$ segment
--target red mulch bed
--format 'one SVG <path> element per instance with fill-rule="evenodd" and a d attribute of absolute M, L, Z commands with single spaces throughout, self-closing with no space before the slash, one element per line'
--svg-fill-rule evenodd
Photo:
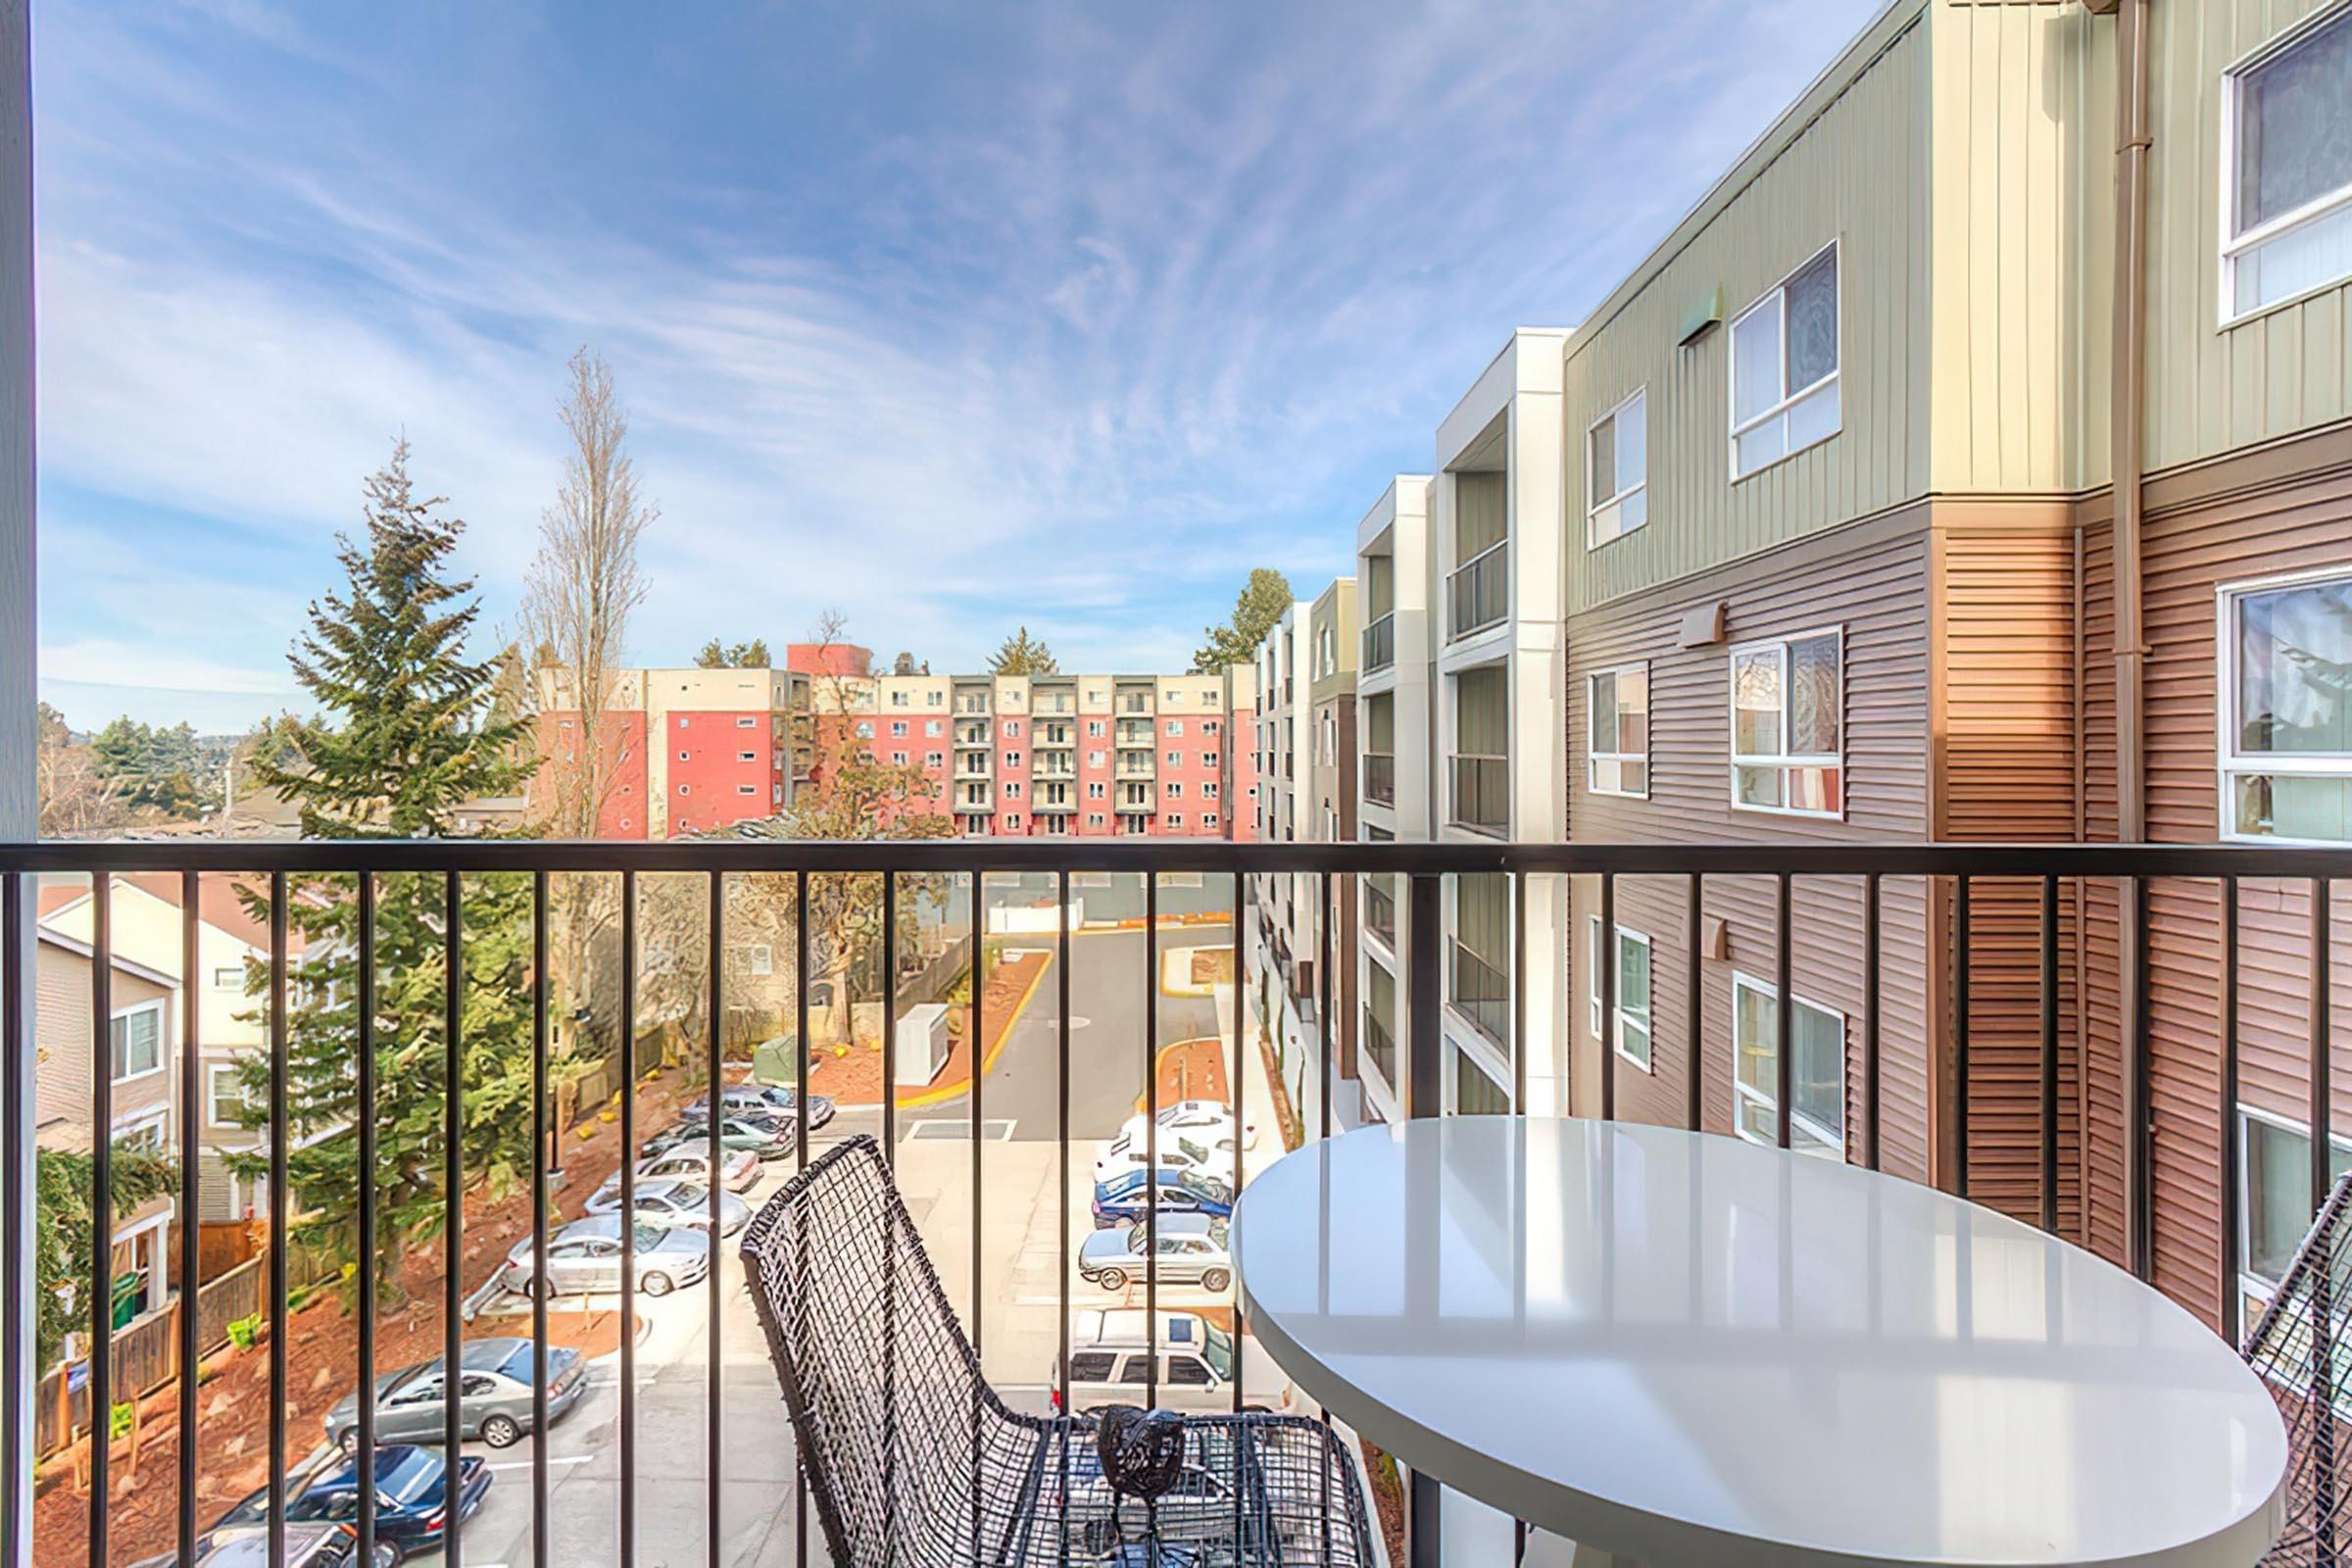
<path fill-rule="evenodd" d="M 268 1484 L 270 1396 L 268 1339 L 247 1350 L 225 1350 L 206 1364 L 213 1374 L 199 1385 L 198 1516 L 200 1528 L 239 1498 Z M 115 1443 L 110 1459 L 110 1558 L 119 1564 L 175 1548 L 178 1441 L 176 1384 L 168 1384 L 141 1403 L 136 1479 L 132 1478 L 129 1441 Z M 322 1418 L 357 1384 L 357 1320 L 330 1290 L 288 1316 L 287 1462 L 295 1464 L 320 1442 Z M 412 1252 L 403 1274 L 407 1305 L 378 1314 L 375 1364 L 382 1371 L 437 1356 L 443 1348 L 441 1245 L 437 1240 Z M 48 1466 L 34 1509 L 34 1561 L 42 1568 L 77 1568 L 88 1561 L 88 1481 L 61 1458 Z M 477 1192 L 466 1200 L 461 1274 L 462 1292 L 481 1285 L 531 1228 L 528 1187 L 493 1202 Z M 567 1181 L 553 1197 L 557 1221 L 579 1217 L 586 1200 L 620 1163 L 619 1125 L 591 1117 L 562 1140 Z M 551 1312 L 549 1340 L 598 1356 L 618 1348 L 617 1313 Z M 641 1139 L 677 1119 L 677 1106 L 701 1091 L 666 1070 L 640 1082 L 635 1121 Z M 528 1318 L 482 1318 L 465 1328 L 468 1337 L 528 1331 Z"/>

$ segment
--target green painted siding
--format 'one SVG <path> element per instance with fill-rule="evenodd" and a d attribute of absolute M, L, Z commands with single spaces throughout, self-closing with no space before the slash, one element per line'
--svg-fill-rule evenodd
<path fill-rule="evenodd" d="M 1755 169 L 1713 220 L 1686 235 L 1642 287 L 1617 295 L 1570 340 L 1566 364 L 1564 520 L 1570 607 L 1580 609 L 1715 565 L 1925 493 L 1930 471 L 1927 398 L 1929 356 L 1929 27 L 1917 15 L 1880 43 L 1873 64 L 1823 105 L 1802 134 Z M 1731 319 L 1833 239 L 1839 244 L 1841 431 L 1829 441 L 1735 483 L 1729 477 L 1729 352 Z M 1637 390 L 1647 388 L 1648 524 L 1592 552 L 1585 551 L 1588 426 Z M 1690 308 L 1722 288 L 1726 320 L 1685 348 L 1675 340 Z"/>

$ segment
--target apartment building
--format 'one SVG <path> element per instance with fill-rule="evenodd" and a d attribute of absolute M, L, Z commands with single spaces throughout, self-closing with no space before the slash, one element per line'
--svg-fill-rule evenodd
<path fill-rule="evenodd" d="M 1354 578 L 1339 578 L 1324 588 L 1309 607 L 1307 648 L 1309 683 L 1306 715 L 1311 771 L 1307 809 L 1309 836 L 1317 842 L 1343 843 L 1356 840 L 1358 792 L 1355 684 L 1359 643 L 1358 583 Z M 1319 878 L 1310 892 L 1315 904 L 1309 954 L 1313 966 L 1302 989 L 1302 1003 L 1314 1012 L 1334 1055 L 1336 1076 L 1344 1081 L 1355 1078 L 1357 895 L 1340 879 L 1334 879 L 1330 900 L 1324 902 Z M 1330 1017 L 1323 1018 L 1324 954 L 1329 949 Z"/>
<path fill-rule="evenodd" d="M 111 964 L 107 1070 L 110 1084 L 111 1145 L 171 1155 L 180 1152 L 178 1100 L 179 990 L 172 977 L 116 953 Z M 36 1147 L 87 1153 L 94 1145 L 93 946 L 43 923 L 37 927 L 33 1132 Z M 165 1306 L 171 1290 L 175 1199 L 163 1194 L 115 1219 L 110 1274 L 117 1324 Z"/>
<path fill-rule="evenodd" d="M 1313 758 L 1310 740 L 1309 607 L 1295 601 L 1258 646 L 1253 672 L 1262 697 L 1256 722 L 1257 760 L 1261 782 L 1256 818 L 1258 836 L 1266 842 L 1296 842 L 1312 834 L 1301 830 L 1311 819 Z M 1316 896 L 1311 877 L 1285 873 L 1257 877 L 1256 909 L 1272 962 L 1289 996 L 1299 995 L 1298 963 L 1303 956 L 1310 964 L 1315 951 L 1312 918 Z"/>
<path fill-rule="evenodd" d="M 232 877 L 201 878 L 196 973 L 184 976 L 182 886 L 172 874 L 130 872 L 114 878 L 110 912 L 113 951 L 144 975 L 158 976 L 175 992 L 193 986 L 202 1100 L 198 1116 L 200 1221 L 215 1222 L 250 1217 L 265 1205 L 260 1187 L 236 1176 L 227 1168 L 228 1155 L 262 1147 L 261 1135 L 237 1123 L 241 1095 L 236 1070 L 239 1057 L 268 1047 L 262 1001 L 247 994 L 248 965 L 268 962 L 270 939 L 267 919 L 247 909 Z M 38 904 L 43 928 L 86 950 L 93 937 L 87 878 L 75 876 L 43 881 Z M 289 954 L 298 961 L 305 946 L 300 932 L 289 932 Z M 166 1039 L 177 1042 L 180 1019 L 175 1009 Z M 174 1119 L 170 1134 L 176 1148 L 180 1125 Z"/>
<path fill-rule="evenodd" d="M 1398 476 L 1358 525 L 1357 578 L 1366 590 L 1366 622 L 1356 682 L 1360 718 L 1362 834 L 1371 840 L 1555 840 L 1566 837 L 1565 744 L 1558 696 L 1564 678 L 1561 395 L 1565 329 L 1518 329 L 1439 425 L 1432 476 Z M 1567 895 L 1558 883 L 1499 876 L 1450 877 L 1445 889 L 1441 1080 L 1447 1111 L 1556 1110 L 1565 1106 Z M 1359 892 L 1361 923 L 1375 935 L 1362 945 L 1363 1033 L 1374 1065 L 1364 1093 L 1381 1114 L 1394 1115 L 1399 1102 L 1392 1023 L 1407 973 L 1397 890 L 1368 877 Z"/>
<path fill-rule="evenodd" d="M 1217 674 L 998 676 L 872 673 L 863 649 L 794 644 L 785 669 L 643 669 L 616 672 L 601 722 L 611 780 L 601 816 L 604 838 L 661 838 L 715 830 L 779 814 L 837 744 L 847 740 L 885 764 L 919 768 L 937 789 L 914 809 L 950 817 L 967 835 L 1246 837 L 1256 775 L 1246 743 L 1254 726 L 1255 686 L 1246 665 Z M 584 749 L 577 707 L 564 703 L 554 672 L 543 672 L 542 755 L 574 765 Z"/>
<path fill-rule="evenodd" d="M 1570 828 L 1596 841 L 2140 840 L 2346 843 L 2352 830 L 2352 163 L 2334 107 L 2352 102 L 2352 6 L 2147 7 L 2152 73 L 2136 80 L 2112 8 L 1902 0 L 1883 13 L 1563 344 L 1562 424 L 1577 448 L 1561 492 Z M 1884 885 L 1883 1150 L 1860 1148 L 1854 1054 L 1863 1004 L 1860 889 L 1800 880 L 1793 897 L 1793 1104 L 1778 1106 L 1773 888 L 1724 877 L 1693 911 L 1687 886 L 1621 882 L 1614 952 L 1604 955 L 1592 888 L 1577 890 L 1574 1104 L 1592 1106 L 1607 1069 L 1621 1115 L 1681 1121 L 1694 1074 L 1705 1126 L 1768 1140 L 1786 1112 L 1795 1146 L 1942 1183 L 2025 1213 L 2036 1202 L 2037 887 L 1980 884 L 1968 911 L 1970 983 L 1957 1018 L 1955 902 L 1905 879 Z M 2152 1194 L 2145 1252 L 2157 1283 L 2218 1324 L 2266 1294 L 2309 1212 L 2309 1001 L 2264 968 L 2292 973 L 2310 943 L 2307 888 L 2245 884 L 2237 1118 L 2172 1113 L 2166 1085 L 2211 1087 L 2222 1065 L 2220 889 L 2171 881 L 2151 889 L 2144 950 L 2111 884 L 2068 886 L 2060 912 L 2063 964 L 2061 1229 L 2119 1259 L 2131 1250 L 2128 1188 Z M 2136 1074 L 2148 1087 L 2157 1132 L 2143 1156 L 2117 1134 Z M 1952 1055 L 1964 1021 L 1972 1084 L 1965 1174 L 1954 1133 Z M 1598 1018 L 1598 963 L 1615 964 L 1616 1016 Z M 2227 1165 L 2245 1172 L 2243 1211 L 2221 1213 Z M 2151 976 L 2144 1016 L 2117 978 L 2137 964 Z"/>

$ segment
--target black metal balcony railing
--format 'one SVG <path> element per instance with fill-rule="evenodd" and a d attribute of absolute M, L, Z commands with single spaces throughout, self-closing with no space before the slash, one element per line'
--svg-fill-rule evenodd
<path fill-rule="evenodd" d="M 298 879 L 336 873 L 354 879 L 354 1104 L 374 1105 L 379 1091 L 376 1023 L 387 978 L 417 1006 L 416 976 L 380 977 L 377 963 L 379 888 L 390 877 L 422 878 L 442 903 L 429 946 L 447 982 L 424 990 L 441 1037 L 403 1069 L 447 1100 L 415 1166 L 437 1182 L 438 1198 L 403 1197 L 398 1222 L 463 1260 L 468 1221 L 461 1097 L 468 1050 L 467 996 L 460 977 L 485 939 L 516 962 L 521 995 L 500 999 L 528 1012 L 527 1088 L 511 1114 L 528 1121 L 531 1255 L 545 1256 L 554 1174 L 556 1084 L 551 1073 L 550 890 L 565 877 L 600 876 L 618 883 L 616 1060 L 642 1062 L 641 974 L 656 888 L 687 889 L 683 906 L 700 912 L 685 934 L 651 933 L 673 956 L 707 943 L 702 1020 L 728 1017 L 741 971 L 728 962 L 735 878 L 764 875 L 789 888 L 789 956 L 776 967 L 811 974 L 810 886 L 825 876 L 879 878 L 881 1016 L 900 1017 L 903 940 L 899 895 L 907 878 L 951 879 L 967 890 L 970 952 L 986 953 L 986 896 L 1014 880 L 1032 908 L 1053 897 L 1059 921 L 1032 944 L 1048 952 L 1056 1003 L 1042 1034 L 1052 1060 L 1026 1071 L 1020 1093 L 1056 1085 L 1043 1121 L 1054 1129 L 1059 1203 L 1067 1215 L 1086 1167 L 1072 1149 L 1073 1073 L 1094 1069 L 1104 1054 L 1072 1052 L 1074 970 L 1089 970 L 1089 1008 L 1130 984 L 1142 1044 L 1121 1065 L 1142 1083 L 1149 1166 L 1157 1162 L 1160 1049 L 1188 1020 L 1164 1017 L 1160 954 L 1178 929 L 1163 911 L 1164 888 L 1233 877 L 1229 941 L 1236 995 L 1253 997 L 1254 979 L 1244 940 L 1253 879 L 1280 872 L 1318 878 L 1322 907 L 1331 907 L 1340 878 L 1390 878 L 1402 889 L 1406 1000 L 1393 1028 L 1368 1011 L 1362 1048 L 1394 1087 L 1406 1116 L 1439 1114 L 1450 1066 L 1442 1009 L 1512 1007 L 1511 978 L 1455 945 L 1446 967 L 1444 877 L 1592 878 L 1604 952 L 1617 925 L 1618 883 L 1625 877 L 1688 888 L 1686 928 L 1649 934 L 1657 955 L 1679 960 L 1651 971 L 1663 979 L 1678 969 L 1690 989 L 1680 1007 L 1659 1007 L 1649 1112 L 1687 1127 L 1710 1128 L 1700 1075 L 1683 1069 L 1699 1056 L 1711 967 L 1702 912 L 1719 879 L 1740 879 L 1769 891 L 1769 935 L 1740 957 L 1778 988 L 1765 1004 L 1779 1042 L 1795 1042 L 1794 890 L 1833 883 L 1858 902 L 1858 1015 L 1828 1090 L 1853 1120 L 1836 1154 L 1877 1169 L 1882 1148 L 1882 1003 L 1917 982 L 1917 934 L 1944 933 L 1931 971 L 1944 989 L 1904 1008 L 1941 1020 L 1949 1098 L 1937 1101 L 1937 1126 L 1905 1124 L 1904 1147 L 1946 1150 L 1941 1180 L 1963 1198 L 1982 1171 L 2001 1176 L 2001 1190 L 1985 1196 L 2028 1212 L 2055 1232 L 2061 1221 L 2061 1146 L 2116 1174 L 2120 1236 L 2111 1246 L 2141 1278 L 2154 1278 L 2159 1220 L 2220 1239 L 2197 1280 L 2185 1253 L 2168 1254 L 2167 1285 L 2207 1308 L 2219 1300 L 2219 1327 L 2236 1339 L 2243 1181 L 2236 1111 L 2241 970 L 2254 973 L 2261 1004 L 2265 1072 L 2274 1091 L 2299 1001 L 2313 1196 L 2325 1195 L 2338 1119 L 2330 1097 L 2335 883 L 2352 882 L 2352 850 L 2235 846 L 1126 842 L 1007 839 L 882 842 L 679 841 L 653 845 L 495 841 L 0 845 L 0 1069 L 12 1087 L 0 1111 L 0 1169 L 7 1181 L 0 1324 L 0 1474 L 24 1478 L 53 1455 L 26 1451 L 46 1368 L 27 1365 L 37 1305 L 29 1246 L 34 1198 L 20 1174 L 34 1167 L 34 1097 L 16 1093 L 49 1059 L 29 1025 L 38 876 L 88 877 L 89 947 L 101 956 L 118 952 L 115 875 L 176 878 L 179 908 L 205 908 L 203 877 L 231 879 L 261 902 L 266 981 L 254 998 L 265 1022 L 267 1230 L 273 1243 L 292 1236 L 290 1088 L 297 1046 L 288 996 L 299 971 L 288 955 Z M 175 1499 L 169 1530 L 181 1562 L 194 1562 L 196 1540 L 234 1502 L 198 1485 L 205 1445 L 154 1436 L 155 1423 L 200 1433 L 199 1379 L 175 1374 L 149 1390 L 118 1353 L 112 1281 L 115 1254 L 115 1144 L 95 1139 L 88 1173 L 93 1198 L 88 1250 L 72 1292 L 85 1322 L 80 1428 L 129 1407 L 147 1423 L 149 1484 Z M 699 1551 L 664 1541 L 647 1559 L 727 1561 L 730 1542 L 760 1541 L 790 1512 L 807 1562 L 804 1509 L 781 1498 L 753 1502 L 764 1519 L 729 1517 L 746 1505 L 742 1492 L 722 1492 L 715 1456 L 726 1449 L 732 1416 L 722 1407 L 724 1313 L 740 1309 L 740 1296 L 711 1286 L 700 1304 L 706 1482 Z M 136 1557 L 171 1544 L 110 1539 L 116 1512 L 145 1520 L 114 1485 L 136 1450 L 127 1435 L 86 1446 L 86 1484 L 43 1488 L 30 1558 L 40 1568 Z M 939 1200 L 970 1205 L 942 1221 L 969 1238 L 970 1340 L 984 1348 L 993 1314 L 1021 1309 L 1017 1298 L 990 1296 L 977 1282 L 1008 1279 L 1015 1259 L 989 1254 L 989 1097 L 996 1083 L 989 1068 L 944 1113 L 960 1123 L 969 1190 Z M 272 1244 L 257 1317 L 267 1343 L 266 1527 L 283 1560 L 291 1479 L 314 1439 L 289 1431 L 288 1248 Z M 375 1396 L 379 1248 L 389 1200 L 368 1181 L 358 1188 L 353 1372 L 359 1473 L 369 1474 L 382 1430 Z M 638 1306 L 623 1293 L 618 1311 L 618 1410 L 598 1432 L 611 1434 L 615 1553 L 623 1568 L 640 1560 Z M 2104 1067 L 2114 1100 L 2090 1110 L 2062 1093 L 2061 1007 L 2090 1004 L 2072 968 L 2112 966 L 2095 1004 L 2122 1018 L 2124 1044 Z M 1109 964 L 1071 941 L 1072 876 L 1088 877 L 1090 903 L 1102 872 L 1140 882 L 1142 964 Z M 172 1113 L 181 1151 L 204 1147 L 204 1045 L 196 987 L 182 987 Z M 1998 1097 L 1973 1102 L 1971 1000 L 1979 958 L 2001 965 Z M 2161 1117 L 2154 1114 L 2147 1067 L 2149 1031 L 2183 1024 L 2216 1043 L 2219 1070 L 2170 1078 Z M 897 1088 L 895 1030 L 882 1030 L 878 1102 L 843 1113 L 899 1157 L 915 1109 Z M 460 923 L 461 893 L 483 877 L 521 878 L 528 886 L 527 931 L 484 932 Z M 2152 906 L 2161 898 L 2169 941 L 2186 931 L 2219 954 L 2213 989 L 2147 962 Z M 525 1474 L 507 1484 L 529 1489 L 529 1560 L 544 1568 L 551 1548 L 549 1449 L 534 1437 Z M 542 1294 L 528 1307 L 530 1433 L 548 1431 L 549 1304 Z M 671 1027 L 664 1051 L 684 1056 L 703 1084 L 730 1065 L 717 1029 Z M 1074 1240 L 1057 1224 L 1060 1356 L 1054 1392 L 1067 1406 Z M 91 962 L 89 1060 L 108 1062 L 115 965 Z M 2192 1152 L 2217 1172 L 2213 1192 L 2153 1180 L 2158 1144 Z M 639 1075 L 625 1071 L 610 1090 L 623 1154 L 645 1131 Z M 463 1355 L 462 1267 L 443 1269 L 439 1301 L 443 1355 Z M 796 1032 L 786 1037 L 795 1082 L 809 1087 L 812 986 L 795 984 Z M 1798 1104 L 1797 1050 L 1778 1050 L 1756 1088 L 1781 1107 Z M 1331 1134 L 1340 1094 L 1335 1062 L 1322 1061 L 1316 1125 L 1285 1128 L 1284 1139 Z M 1160 1309 L 1155 1210 L 1144 1212 L 1142 1305 Z M 1611 1118 L 1624 1066 L 1603 1053 L 1592 1102 L 1569 1108 Z M 111 1075 L 89 1072 L 84 1102 L 93 1128 L 117 1125 Z M 811 1157 L 808 1095 L 798 1096 L 784 1134 L 795 1168 Z M 171 1273 L 200 1279 L 199 1230 L 181 1225 L 172 1234 Z M 201 1361 L 198 1313 L 177 1314 L 172 1368 Z M 1319 1015 L 1329 1017 L 1334 958 L 1329 922 L 1318 920 Z M 198 1160 L 182 1159 L 173 1196 L 181 1215 L 201 1213 Z M 1229 1069 L 1246 1096 L 1242 1007 L 1225 1013 Z M 359 1170 L 379 1170 L 375 1120 L 352 1118 Z M 984 1039 L 992 987 L 972 985 L 962 1003 L 972 1039 Z M 359 1491 L 355 1529 L 369 1551 L 380 1524 L 372 1488 Z M 464 1518 L 452 1514 L 442 1539 L 451 1563 L 484 1559 L 463 1553 Z M 201 926 L 183 920 L 182 974 L 197 975 Z M 460 1451 L 459 1401 L 441 1401 L 441 1444 Z M 1526 1105 L 1525 1051 L 1511 1052 L 1511 1102 Z M 1614 965 L 1600 965 L 1598 1013 L 1615 1014 Z M 623 1157 L 618 1195 L 625 1211 L 637 1198 L 634 1158 Z M 636 1231 L 621 1226 L 619 1278 L 636 1266 Z M 1244 1316 L 1233 1339 L 1236 1361 L 1260 1354 Z M 1999 1133 L 1971 1144 L 1972 1116 L 1999 1112 Z M 2260 902 L 2241 953 L 2241 884 Z M 1914 966 L 1892 987 L 1882 985 L 1886 954 Z M 707 1158 L 723 1161 L 724 1124 L 709 1123 Z M 1987 898 L 1980 952 L 1972 897 Z M 721 1189 L 710 1184 L 709 1224 L 722 1218 Z M 1790 1116 L 1778 1116 L 1770 1136 L 1790 1143 Z M 1194 929 L 1214 905 L 1180 911 Z M 1230 1386 L 1237 1408 L 1245 1386 L 1238 1365 Z M 1889 908 L 1909 934 L 1885 930 Z"/>
<path fill-rule="evenodd" d="M 1448 638 L 1454 640 L 1502 621 L 1507 612 L 1507 541 L 1499 541 L 1455 568 L 1448 576 Z"/>
<path fill-rule="evenodd" d="M 1366 624 L 1361 633 L 1361 670 L 1366 674 L 1391 667 L 1395 661 L 1395 625 L 1393 613 L 1383 613 Z"/>
<path fill-rule="evenodd" d="M 1502 833 L 1508 830 L 1510 799 L 1508 759 L 1503 757 L 1457 754 L 1450 760 L 1451 785 L 1447 820 L 1453 824 L 1492 833 Z"/>
<path fill-rule="evenodd" d="M 1451 943 L 1449 1005 L 1496 1045 L 1508 1049 L 1512 1041 L 1511 1016 L 1513 1006 L 1510 975 L 1459 941 Z"/>
<path fill-rule="evenodd" d="M 1394 754 L 1382 752 L 1367 752 L 1362 755 L 1363 795 L 1367 801 L 1394 806 L 1396 798 L 1396 767 Z"/>

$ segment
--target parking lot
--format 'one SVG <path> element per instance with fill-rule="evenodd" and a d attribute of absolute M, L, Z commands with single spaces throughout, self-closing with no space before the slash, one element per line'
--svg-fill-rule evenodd
<path fill-rule="evenodd" d="M 1073 1066 L 1066 1205 L 1058 1131 L 1056 984 L 1051 968 L 983 1085 L 979 1276 L 975 1293 L 969 1102 L 962 1097 L 901 1115 L 896 1152 L 897 1179 L 950 1298 L 981 1341 L 985 1373 L 1015 1408 L 1049 1410 L 1066 1284 L 1069 1309 L 1144 1303 L 1140 1280 L 1115 1293 L 1077 1277 L 1073 1261 L 1092 1225 L 1092 1169 L 1099 1143 L 1132 1112 L 1143 1085 L 1141 934 L 1084 938 L 1073 982 Z M 707 1402 L 711 1361 L 708 1291 L 722 1293 L 717 1366 L 722 1434 L 717 1463 L 723 1562 L 762 1567 L 799 1562 L 790 1425 L 730 1238 L 720 1249 L 713 1281 L 635 1303 L 643 1326 L 635 1355 L 636 1414 L 633 1459 L 639 1562 L 697 1565 L 707 1560 Z M 550 1562 L 572 1565 L 614 1562 L 621 1460 L 619 1363 L 614 1353 L 590 1364 L 590 1393 L 548 1432 Z M 462 1559 L 473 1568 L 513 1568 L 532 1561 L 532 1442 L 529 1437 L 503 1450 L 466 1445 L 490 1464 L 495 1481 L 481 1508 L 461 1530 Z M 1219 1030 L 1216 1004 L 1204 999 L 1161 997 L 1161 1042 Z M 512 1297 L 487 1306 L 468 1334 L 529 1333 L 528 1303 Z M 858 1132 L 879 1133 L 879 1111 L 851 1108 L 812 1136 L 812 1153 Z M 1169 1283 L 1157 1293 L 1161 1308 L 1229 1307 L 1233 1294 Z M 1267 1090 L 1255 1048 L 1245 1053 L 1245 1102 L 1262 1121 Z M 791 1160 L 768 1163 L 745 1197 L 755 1207 L 790 1176 Z M 1280 1153 L 1280 1137 L 1268 1128 L 1244 1157 L 1250 1174 Z M 809 1516 L 809 1561 L 824 1560 L 813 1515 Z M 1168 945 L 1213 942 L 1214 933 L 1168 935 Z M 617 1311 L 617 1298 L 592 1298 L 590 1309 Z M 1074 1266 L 1063 1274 L 1064 1238 Z"/>

